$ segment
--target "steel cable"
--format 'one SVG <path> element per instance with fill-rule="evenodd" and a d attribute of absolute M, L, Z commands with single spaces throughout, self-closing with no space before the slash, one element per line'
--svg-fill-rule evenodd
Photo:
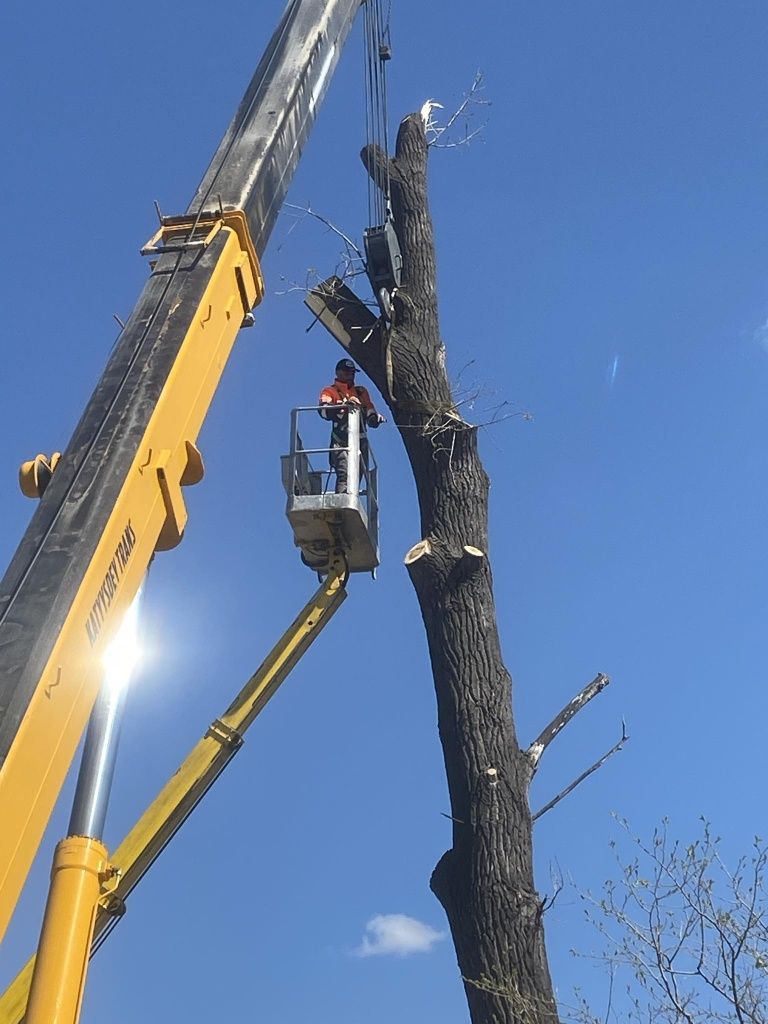
<path fill-rule="evenodd" d="M 364 16 L 365 82 L 365 125 L 367 145 L 376 152 L 385 156 L 383 162 L 373 164 L 368 181 L 368 212 L 369 224 L 382 225 L 386 220 L 389 208 L 390 180 L 388 161 L 389 150 L 386 71 L 386 43 L 389 33 L 389 10 L 385 21 L 382 0 L 366 0 Z"/>

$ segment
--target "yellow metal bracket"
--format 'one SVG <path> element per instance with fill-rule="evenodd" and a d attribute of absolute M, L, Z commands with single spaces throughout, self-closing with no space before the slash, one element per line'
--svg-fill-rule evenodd
<path fill-rule="evenodd" d="M 244 277 L 240 282 L 246 313 L 262 300 L 264 292 L 264 283 L 260 265 L 244 211 L 233 209 L 191 215 L 163 217 L 160 227 L 140 250 L 142 255 L 157 257 L 165 253 L 198 249 L 204 251 L 222 228 L 229 228 L 235 233 L 250 266 L 256 295 L 248 295 Z"/>
<path fill-rule="evenodd" d="M 240 748 L 244 741 L 242 734 L 217 718 L 211 723 L 205 737 L 214 739 L 222 745 L 236 750 Z"/>
<path fill-rule="evenodd" d="M 166 516 L 158 538 L 155 551 L 171 550 L 181 542 L 188 518 L 188 514 L 181 487 L 197 484 L 204 477 L 204 467 L 201 453 L 194 443 L 188 440 L 185 442 L 186 460 L 182 472 L 174 471 L 174 453 L 169 449 L 163 449 L 155 455 L 150 451 L 147 461 L 140 469 L 142 473 L 155 472 L 165 508 Z"/>
<path fill-rule="evenodd" d="M 119 887 L 122 877 L 122 871 L 115 865 L 111 863 L 107 863 L 104 867 L 99 876 L 100 886 L 100 896 L 98 900 L 98 907 L 105 912 L 114 915 L 113 905 L 115 901 L 115 895 Z"/>

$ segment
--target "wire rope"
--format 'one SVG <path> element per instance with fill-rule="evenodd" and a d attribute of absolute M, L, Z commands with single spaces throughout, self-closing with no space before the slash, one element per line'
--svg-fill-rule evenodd
<path fill-rule="evenodd" d="M 391 9 L 391 0 L 385 19 L 383 0 L 366 0 L 364 13 L 365 87 L 365 120 L 366 142 L 374 156 L 368 180 L 368 216 L 370 224 L 383 225 L 389 213 L 390 181 L 388 156 L 389 151 L 386 66 L 389 56 L 389 21 Z"/>

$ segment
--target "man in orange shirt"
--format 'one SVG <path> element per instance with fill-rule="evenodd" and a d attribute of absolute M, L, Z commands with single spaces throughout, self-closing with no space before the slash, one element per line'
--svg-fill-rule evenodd
<path fill-rule="evenodd" d="M 319 409 L 321 417 L 332 421 L 330 461 L 331 468 L 336 472 L 335 493 L 346 493 L 347 486 L 348 442 L 348 411 L 345 406 L 356 405 L 361 408 L 361 430 L 360 447 L 363 463 L 367 465 L 367 442 L 365 436 L 366 427 L 376 428 L 385 421 L 384 417 L 376 411 L 367 389 L 354 383 L 356 368 L 352 360 L 345 358 L 338 362 L 335 369 L 335 379 L 333 383 L 322 390 L 319 399 L 319 406 L 334 406 L 338 408 Z"/>

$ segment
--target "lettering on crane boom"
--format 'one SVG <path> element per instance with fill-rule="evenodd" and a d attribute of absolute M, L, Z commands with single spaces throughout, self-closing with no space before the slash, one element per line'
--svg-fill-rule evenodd
<path fill-rule="evenodd" d="M 99 590 L 86 624 L 86 630 L 91 646 L 95 644 L 101 631 L 107 612 L 116 594 L 120 578 L 123 574 L 135 544 L 136 535 L 129 519 L 127 525 L 121 537 Z"/>

